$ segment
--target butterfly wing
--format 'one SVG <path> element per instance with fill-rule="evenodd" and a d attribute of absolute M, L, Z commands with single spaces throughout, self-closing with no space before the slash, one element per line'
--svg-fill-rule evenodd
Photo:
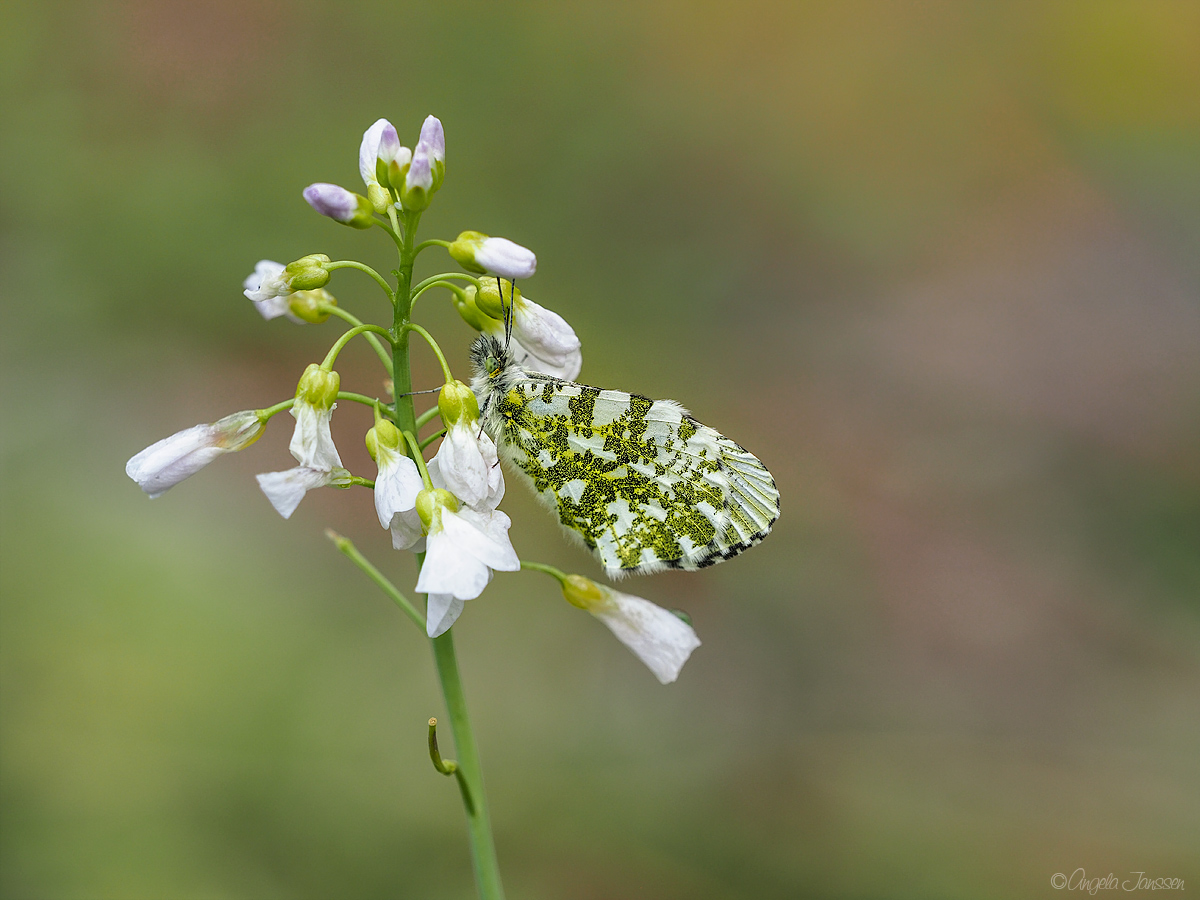
<path fill-rule="evenodd" d="M 653 572 L 666 568 L 697 569 L 728 559 L 763 539 L 778 515 L 778 493 L 769 472 L 755 457 L 719 433 L 696 421 L 677 403 L 591 387 L 529 373 L 508 381 L 505 392 L 492 396 L 497 406 L 488 420 L 503 456 L 529 480 L 540 498 L 555 510 L 562 525 L 595 553 L 610 575 Z"/>

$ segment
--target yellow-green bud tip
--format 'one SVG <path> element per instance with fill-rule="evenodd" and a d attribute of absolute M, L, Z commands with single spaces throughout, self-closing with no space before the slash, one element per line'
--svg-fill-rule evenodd
<path fill-rule="evenodd" d="M 304 401 L 315 407 L 322 409 L 330 409 L 334 405 L 340 386 L 340 377 L 336 371 L 325 371 L 319 364 L 313 363 L 308 366 L 297 384 L 296 399 Z"/>
<path fill-rule="evenodd" d="M 472 272 L 483 273 L 487 270 L 476 263 L 475 258 L 476 248 L 489 236 L 476 231 L 465 231 L 460 233 L 456 240 L 452 242 L 448 250 L 451 256 L 464 268 Z"/>
<path fill-rule="evenodd" d="M 323 287 L 330 279 L 330 273 L 324 267 L 326 263 L 330 262 L 330 258 L 323 254 L 312 254 L 289 263 L 285 268 L 288 283 L 293 291 L 312 290 Z"/>
<path fill-rule="evenodd" d="M 490 276 L 480 279 L 480 284 L 475 296 L 475 302 L 478 309 L 493 319 L 504 320 L 504 307 L 514 302 L 514 292 L 512 283 L 504 279 L 499 279 L 499 286 L 495 277 Z M 517 302 L 521 300 L 521 290 L 516 289 L 515 295 Z M 500 292 L 503 288 L 503 298 Z"/>
<path fill-rule="evenodd" d="M 478 420 L 479 410 L 476 398 L 473 391 L 462 382 L 457 380 L 443 386 L 438 399 L 438 406 L 440 414 L 447 427 L 462 421 L 470 422 Z"/>
<path fill-rule="evenodd" d="M 587 578 L 576 574 L 568 575 L 562 585 L 562 589 L 565 599 L 576 607 L 587 610 L 594 610 L 604 605 L 608 600 L 606 589 Z"/>
<path fill-rule="evenodd" d="M 434 521 L 440 521 L 440 509 L 445 508 L 455 512 L 460 508 L 457 498 L 447 490 L 441 489 L 425 489 L 417 494 L 415 506 L 425 531 L 429 532 Z"/>
<path fill-rule="evenodd" d="M 465 287 L 465 298 L 456 293 L 452 295 L 454 304 L 460 316 L 466 323 L 477 331 L 484 331 L 488 325 L 501 321 L 483 313 L 476 304 L 477 289 L 473 284 Z"/>
<path fill-rule="evenodd" d="M 313 324 L 320 324 L 326 321 L 331 315 L 325 308 L 338 305 L 336 299 L 324 289 L 294 291 L 288 298 L 289 310 L 295 316 L 305 322 Z"/>

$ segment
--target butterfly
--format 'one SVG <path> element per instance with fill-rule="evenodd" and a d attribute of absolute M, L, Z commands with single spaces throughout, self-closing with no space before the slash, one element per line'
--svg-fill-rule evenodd
<path fill-rule="evenodd" d="M 472 385 L 480 404 L 481 426 L 498 446 L 499 455 L 528 481 L 540 499 L 557 513 L 560 523 L 595 554 L 611 578 L 625 574 L 647 574 L 670 568 L 696 570 L 729 559 L 764 539 L 779 515 L 779 494 L 769 470 L 745 448 L 695 419 L 674 400 L 653 400 L 639 395 L 587 386 L 529 370 L 514 361 L 510 348 L 486 333 L 477 338 L 470 351 L 474 374 Z"/>

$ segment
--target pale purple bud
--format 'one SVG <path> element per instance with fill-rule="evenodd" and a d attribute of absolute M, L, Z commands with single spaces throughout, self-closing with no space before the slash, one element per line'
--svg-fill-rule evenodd
<path fill-rule="evenodd" d="M 445 162 L 445 138 L 442 123 L 434 116 L 430 115 L 424 120 L 419 139 L 418 148 L 422 145 L 428 146 L 432 159 L 438 162 Z"/>
<path fill-rule="evenodd" d="M 383 161 L 385 165 L 397 157 L 401 149 L 400 143 L 396 129 L 387 119 L 380 118 L 364 132 L 359 153 L 359 169 L 364 182 L 368 187 L 372 184 L 378 183 L 377 161 Z"/>
<path fill-rule="evenodd" d="M 314 183 L 303 190 L 304 199 L 319 213 L 343 223 L 349 222 L 354 216 L 358 208 L 357 198 L 355 194 L 337 185 L 328 183 Z"/>

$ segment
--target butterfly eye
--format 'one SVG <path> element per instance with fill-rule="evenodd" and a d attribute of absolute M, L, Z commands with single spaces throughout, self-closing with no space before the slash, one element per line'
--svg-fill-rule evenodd
<path fill-rule="evenodd" d="M 494 356 L 488 356 L 485 361 L 485 370 L 489 376 L 495 375 L 499 369 L 499 362 Z"/>

